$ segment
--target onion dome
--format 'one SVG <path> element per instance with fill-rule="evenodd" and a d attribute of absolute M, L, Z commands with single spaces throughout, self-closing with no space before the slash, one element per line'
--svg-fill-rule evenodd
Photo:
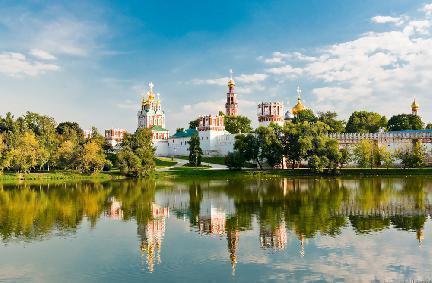
<path fill-rule="evenodd" d="M 230 70 L 230 78 L 228 82 L 228 86 L 231 90 L 235 85 L 235 83 L 233 79 L 233 72 L 231 68 Z"/>
<path fill-rule="evenodd" d="M 289 110 L 287 111 L 286 111 L 284 119 L 286 120 L 290 120 L 294 119 L 294 117 L 293 113 Z"/>
<path fill-rule="evenodd" d="M 416 101 L 415 97 L 414 100 L 411 105 L 411 107 L 413 112 L 417 112 L 419 110 L 419 106 L 416 102 Z"/>
<path fill-rule="evenodd" d="M 303 105 L 300 97 L 298 97 L 297 102 L 297 104 L 293 107 L 291 111 L 293 115 L 295 115 L 304 110 L 305 108 L 305 106 Z"/>
<path fill-rule="evenodd" d="M 305 109 L 305 107 L 302 103 L 301 98 L 301 93 L 302 91 L 298 85 L 297 90 L 298 97 L 297 100 L 297 104 L 293 107 L 291 111 L 293 115 L 297 115 L 297 114 Z"/>

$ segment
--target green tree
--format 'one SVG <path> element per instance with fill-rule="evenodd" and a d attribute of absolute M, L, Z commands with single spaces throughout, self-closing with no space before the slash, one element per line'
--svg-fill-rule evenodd
<path fill-rule="evenodd" d="M 281 133 L 281 127 L 276 124 L 271 123 L 268 127 L 262 127 L 264 126 L 258 127 L 256 131 L 258 142 L 260 146 L 260 150 L 259 157 L 261 160 L 265 159 L 270 166 L 273 167 L 277 165 L 281 164 L 283 155 L 283 149 L 282 144 L 280 139 Z"/>
<path fill-rule="evenodd" d="M 322 134 L 320 135 L 316 135 L 311 138 L 311 144 L 307 146 L 310 148 L 307 152 L 307 156 L 308 164 L 309 168 L 314 172 L 319 173 L 323 173 L 326 168 L 334 172 L 337 168 L 339 164 L 341 158 L 341 154 L 337 140 L 332 139 Z"/>
<path fill-rule="evenodd" d="M 55 165 L 55 151 L 57 150 L 59 142 L 56 132 L 56 123 L 54 119 L 48 116 L 41 115 L 33 112 L 27 112 L 24 118 L 25 123 L 27 128 L 35 134 L 37 138 L 44 150 L 44 154 L 41 161 L 41 166 L 46 166 L 49 171 L 51 166 Z"/>
<path fill-rule="evenodd" d="M 379 159 L 380 163 L 386 167 L 387 169 L 393 164 L 394 160 L 394 158 L 392 154 L 385 145 L 378 147 L 378 151 Z"/>
<path fill-rule="evenodd" d="M 292 165 L 292 169 L 294 169 L 296 164 L 300 164 L 300 162 L 306 158 L 311 150 L 313 150 L 313 145 L 314 139 L 325 135 L 326 131 L 327 133 L 328 126 L 321 122 L 312 123 L 305 121 L 301 123 L 293 123 L 289 121 L 285 123 L 280 137 L 283 149 L 283 154 L 288 160 Z"/>
<path fill-rule="evenodd" d="M 318 121 L 320 121 L 328 126 L 328 132 L 331 133 L 340 133 L 344 132 L 345 128 L 345 121 L 337 119 L 337 113 L 335 112 L 328 111 L 326 112 L 318 112 Z"/>
<path fill-rule="evenodd" d="M 193 120 L 189 122 L 189 128 L 192 129 L 196 129 L 199 125 L 200 120 L 199 118 L 194 120 Z"/>
<path fill-rule="evenodd" d="M 61 169 L 75 169 L 76 165 L 76 161 L 78 156 L 79 147 L 75 140 L 65 140 L 59 144 L 59 146 L 55 154 L 55 162 L 57 167 Z"/>
<path fill-rule="evenodd" d="M 347 123 L 345 132 L 350 133 L 374 133 L 378 132 L 380 128 L 384 128 L 387 126 L 387 122 L 386 117 L 374 112 L 360 111 L 355 111 L 350 116 Z"/>
<path fill-rule="evenodd" d="M 432 123 L 428 123 L 425 128 L 428 129 L 432 129 Z"/>
<path fill-rule="evenodd" d="M 419 141 L 415 141 L 413 144 L 412 148 L 399 149 L 396 153 L 396 157 L 400 160 L 403 167 L 404 168 L 414 168 L 423 166 L 426 154 L 426 150 L 423 144 Z"/>
<path fill-rule="evenodd" d="M 5 167 L 6 169 L 9 165 L 9 162 L 8 157 L 9 159 L 8 153 L 8 149 L 4 136 L 4 134 L 0 133 L 0 175 L 3 171 Z"/>
<path fill-rule="evenodd" d="M 117 156 L 118 161 L 121 172 L 127 175 L 137 177 L 143 177 L 151 175 L 155 169 L 155 149 L 152 142 L 152 133 L 150 129 L 144 128 L 138 128 L 134 134 L 127 134 L 124 136 L 124 140 L 121 146 L 122 147 Z"/>
<path fill-rule="evenodd" d="M 85 143 L 78 157 L 78 169 L 83 173 L 97 173 L 101 171 L 107 162 L 106 158 L 101 145 L 97 140 L 91 140 L 91 139 Z"/>
<path fill-rule="evenodd" d="M 387 129 L 390 131 L 411 130 L 419 130 L 424 128 L 424 124 L 421 119 L 421 117 L 416 115 L 410 114 L 398 114 L 400 115 L 395 115 L 390 118 L 387 124 Z"/>
<path fill-rule="evenodd" d="M 305 122 L 314 123 L 319 120 L 318 119 L 315 115 L 311 109 L 304 109 L 297 113 L 297 114 L 293 120 L 294 123 L 301 123 Z"/>
<path fill-rule="evenodd" d="M 225 116 L 224 118 L 225 130 L 232 134 L 241 133 L 250 133 L 252 130 L 251 124 L 251 120 L 247 117 L 238 115 L 240 116 Z"/>
<path fill-rule="evenodd" d="M 74 122 L 62 122 L 56 127 L 56 131 L 62 138 L 62 140 L 71 139 L 75 139 L 78 143 L 83 144 L 84 142 L 84 132 L 80 127 L 78 123 Z"/>
<path fill-rule="evenodd" d="M 136 177 L 140 176 L 142 169 L 140 158 L 128 147 L 124 147 L 118 152 L 117 157 L 119 168 L 121 173 L 127 176 Z"/>
<path fill-rule="evenodd" d="M 348 147 L 344 147 L 340 150 L 341 156 L 339 161 L 339 165 L 341 168 L 348 164 L 352 159 L 351 153 L 349 148 Z"/>
<path fill-rule="evenodd" d="M 202 150 L 200 146 L 200 140 L 198 134 L 193 134 L 188 142 L 189 146 L 189 164 L 192 166 L 200 166 L 201 164 L 202 154 L 203 154 Z"/>
<path fill-rule="evenodd" d="M 354 158 L 354 159 L 357 163 L 359 167 L 371 167 L 372 169 L 374 162 L 374 149 L 375 145 L 372 141 L 363 139 L 356 144 L 355 144 L 353 152 Z"/>
<path fill-rule="evenodd" d="M 11 149 L 9 153 L 10 155 L 10 164 L 12 168 L 19 172 L 28 173 L 32 169 L 39 165 L 41 161 L 41 157 L 43 154 L 43 149 L 39 143 L 35 135 L 31 132 L 25 132 L 19 136 L 17 142 L 16 146 Z"/>
<path fill-rule="evenodd" d="M 225 165 L 231 170 L 239 170 L 244 166 L 245 162 L 245 160 L 243 156 L 239 151 L 235 150 L 234 152 L 229 152 L 227 156 L 225 158 Z"/>
<path fill-rule="evenodd" d="M 260 169 L 262 169 L 262 167 L 259 156 L 260 156 L 260 146 L 258 138 L 256 138 L 254 134 L 250 134 L 244 135 L 243 134 L 235 136 L 234 150 L 237 150 L 244 160 L 249 161 L 251 160 L 256 161 Z"/>

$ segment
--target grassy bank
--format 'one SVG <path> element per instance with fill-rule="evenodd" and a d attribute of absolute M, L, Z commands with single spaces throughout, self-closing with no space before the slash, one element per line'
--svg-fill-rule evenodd
<path fill-rule="evenodd" d="M 155 157 L 156 168 L 162 168 L 169 167 L 173 166 L 177 164 L 177 162 L 171 160 L 171 158 L 157 157 L 156 159 Z"/>
<path fill-rule="evenodd" d="M 172 170 L 164 172 L 157 172 L 157 176 L 163 178 L 198 178 L 203 179 L 207 178 L 222 179 L 229 179 L 242 177 L 303 177 L 310 176 L 308 177 L 325 176 L 389 176 L 428 175 L 432 175 L 432 168 L 410 168 L 406 169 L 396 168 L 384 169 L 378 168 L 374 169 L 356 168 L 344 168 L 338 171 L 337 174 L 316 174 L 307 169 L 283 170 L 244 170 L 240 171 L 220 170 L 207 170 L 200 168 L 187 167 L 180 170 Z"/>
<path fill-rule="evenodd" d="M 202 162 L 206 163 L 222 165 L 225 165 L 225 157 L 215 156 L 202 156 Z M 256 168 L 256 165 L 248 162 L 246 162 L 245 167 L 248 168 Z M 186 160 L 188 160 L 188 156 L 176 156 L 176 158 Z"/>
<path fill-rule="evenodd" d="M 17 173 L 5 172 L 0 175 L 0 181 L 30 180 L 105 180 L 124 179 L 124 177 L 117 171 L 104 172 L 95 174 L 83 174 L 75 172 L 69 171 L 54 171 L 50 172 L 46 172 L 30 173 L 25 174 Z"/>

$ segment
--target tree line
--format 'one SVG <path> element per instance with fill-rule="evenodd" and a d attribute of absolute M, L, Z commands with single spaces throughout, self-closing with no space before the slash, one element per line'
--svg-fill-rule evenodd
<path fill-rule="evenodd" d="M 335 126 L 333 119 L 318 119 L 314 121 L 302 119 L 300 114 L 295 120 L 285 122 L 283 126 L 273 123 L 266 127 L 262 126 L 256 129 L 254 133 L 236 135 L 234 150 L 226 156 L 225 163 L 231 169 L 240 169 L 245 166 L 245 162 L 252 161 L 262 170 L 264 161 L 272 168 L 288 165 L 293 169 L 305 163 L 310 170 L 316 173 L 332 173 L 354 161 L 359 167 L 370 168 L 383 166 L 388 168 L 394 164 L 396 160 L 400 161 L 402 167 L 420 167 L 424 165 L 426 150 L 420 141 L 416 141 L 412 147 L 398 149 L 392 152 L 385 145 L 379 145 L 373 141 L 363 140 L 353 146 L 341 148 L 337 140 L 329 137 L 328 133 L 334 132 Z"/>
<path fill-rule="evenodd" d="M 375 112 L 363 111 L 356 111 L 351 114 L 347 121 L 339 119 L 337 113 L 331 111 L 314 113 L 311 109 L 305 109 L 297 114 L 291 121 L 297 123 L 306 121 L 312 123 L 319 121 L 327 125 L 329 133 L 376 133 L 381 130 L 393 131 L 410 130 L 432 129 L 432 123 L 425 124 L 422 120 L 420 116 L 412 114 L 401 114 L 395 115 L 388 119 L 385 116 Z M 225 128 L 228 132 L 233 134 L 244 133 L 249 133 L 253 131 L 251 124 L 251 120 L 247 117 L 239 115 L 237 116 L 226 116 L 222 111 L 218 114 L 224 116 Z M 197 119 L 189 122 L 189 128 L 194 128 L 198 127 L 199 119 Z"/>
<path fill-rule="evenodd" d="M 86 136 L 82 128 L 76 122 L 62 122 L 58 124 L 52 117 L 28 111 L 26 114 L 15 119 L 11 113 L 7 113 L 5 117 L 0 117 L 0 173 L 4 171 L 23 173 L 57 170 L 71 170 L 88 174 L 101 172 L 103 170 L 109 171 L 112 166 L 118 166 L 123 174 L 133 176 L 140 176 L 149 175 L 154 169 L 154 149 L 151 143 L 151 131 L 147 129 L 139 129 L 135 134 L 126 134 L 124 141 L 118 153 L 114 151 L 111 145 L 107 144 L 104 137 L 93 127 L 90 134 Z"/>

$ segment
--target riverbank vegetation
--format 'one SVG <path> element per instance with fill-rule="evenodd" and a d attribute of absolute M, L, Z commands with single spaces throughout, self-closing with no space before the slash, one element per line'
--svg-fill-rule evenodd
<path fill-rule="evenodd" d="M 392 151 L 385 146 L 370 140 L 363 140 L 351 146 L 341 148 L 336 139 L 330 138 L 328 134 L 340 131 L 343 127 L 343 122 L 336 119 L 335 113 L 320 113 L 317 118 L 311 110 L 302 110 L 292 121 L 288 121 L 282 126 L 273 123 L 266 127 L 262 126 L 256 129 L 254 133 L 237 135 L 234 147 L 234 152 L 229 153 L 225 159 L 225 163 L 231 170 L 239 170 L 245 167 L 246 162 L 251 161 L 257 164 L 258 168 L 263 169 L 265 164 L 269 168 L 306 167 L 313 173 L 334 173 L 349 164 L 364 168 L 389 168 L 398 164 L 403 168 L 416 168 L 425 166 L 426 148 L 419 140 L 413 142 L 413 146 L 402 147 Z M 378 114 L 363 111 L 352 114 L 345 128 L 358 132 L 375 132 L 381 127 L 387 125 L 387 120 Z M 414 115 L 398 115 L 391 118 L 391 127 L 395 128 L 408 127 L 423 127 L 423 123 L 420 118 Z"/>
<path fill-rule="evenodd" d="M 139 129 L 133 134 L 126 134 L 123 142 L 119 151 L 115 151 L 105 140 L 95 127 L 89 133 L 85 133 L 76 122 L 63 122 L 58 124 L 51 117 L 31 112 L 27 112 L 26 114 L 15 119 L 11 113 L 7 113 L 5 117 L 0 117 L 0 171 L 1 179 L 41 178 L 62 179 L 74 178 L 78 179 L 89 178 L 111 178 L 119 173 L 105 174 L 99 174 L 103 171 L 110 171 L 114 166 L 118 167 L 123 175 L 138 177 L 147 176 L 153 173 L 155 169 L 154 149 L 151 140 L 151 131 L 147 129 Z"/>

